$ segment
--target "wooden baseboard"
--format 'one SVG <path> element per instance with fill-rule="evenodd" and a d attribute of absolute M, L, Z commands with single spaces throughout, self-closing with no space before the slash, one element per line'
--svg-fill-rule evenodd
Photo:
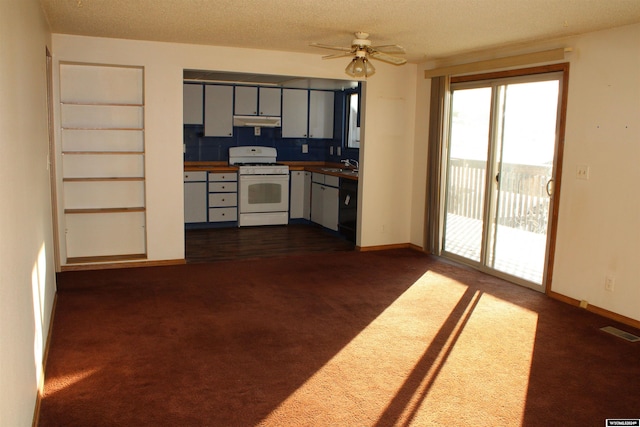
<path fill-rule="evenodd" d="M 162 266 L 186 264 L 186 259 L 175 259 L 173 260 L 155 260 L 134 261 L 112 262 L 97 263 L 75 264 L 71 265 L 69 264 L 61 266 L 61 272 L 72 271 L 99 270 L 106 269 L 134 268 L 139 267 L 147 267 Z"/>
<path fill-rule="evenodd" d="M 634 328 L 640 329 L 640 321 L 616 313 L 588 303 L 585 309 L 601 316 Z M 404 243 L 402 244 L 381 245 L 362 247 L 356 245 L 356 250 L 361 252 L 408 248 L 417 251 L 424 252 L 423 248 L 410 243 Z M 547 295 L 552 298 L 565 303 L 578 307 L 580 307 L 580 301 L 552 291 L 548 291 Z"/>
<path fill-rule="evenodd" d="M 409 243 L 402 243 L 400 244 L 380 245 L 363 247 L 359 246 L 356 246 L 356 250 L 361 252 L 374 251 L 386 250 L 397 249 L 403 249 L 407 248 L 418 251 L 423 252 L 423 248 L 413 244 Z"/>
<path fill-rule="evenodd" d="M 601 316 L 612 320 L 635 328 L 640 329 L 640 321 L 633 319 L 587 303 L 585 309 Z M 550 290 L 547 295 L 552 298 L 565 303 L 578 307 L 580 307 L 581 301 L 558 293 Z"/>
<path fill-rule="evenodd" d="M 75 257 L 67 257 L 67 264 L 80 264 L 103 263 L 109 262 L 132 261 L 140 261 L 148 259 L 147 258 L 146 252 L 141 254 L 110 255 L 104 256 Z"/>

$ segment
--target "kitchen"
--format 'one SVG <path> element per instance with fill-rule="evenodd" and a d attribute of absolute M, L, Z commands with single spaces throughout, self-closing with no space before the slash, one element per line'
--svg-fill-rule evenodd
<path fill-rule="evenodd" d="M 189 240 L 201 240 L 206 233 L 222 237 L 222 229 L 253 227 L 267 225 L 313 225 L 336 238 L 355 244 L 359 164 L 359 107 L 361 84 L 351 81 L 252 75 L 185 70 L 183 90 L 185 219 L 187 256 L 189 261 L 189 248 L 198 244 Z"/>

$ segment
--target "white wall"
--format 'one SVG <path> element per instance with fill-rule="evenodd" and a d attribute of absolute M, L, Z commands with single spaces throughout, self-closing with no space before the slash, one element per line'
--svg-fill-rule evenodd
<path fill-rule="evenodd" d="M 552 291 L 636 320 L 640 320 L 640 192 L 637 187 L 640 180 L 640 24 L 539 44 L 537 51 L 559 46 L 573 46 L 573 52 L 566 55 L 570 65 L 567 117 L 558 228 Z M 411 241 L 418 246 L 423 246 L 424 214 L 424 200 L 418 197 L 426 192 L 426 162 L 427 136 L 420 122 L 427 119 L 429 111 L 428 98 L 430 80 L 422 79 L 418 76 L 418 97 L 414 168 L 414 197 Z M 591 178 L 587 181 L 576 179 L 577 165 L 589 165 Z M 604 291 L 604 282 L 607 275 L 615 276 L 615 292 Z M 536 50 L 534 46 L 527 46 L 526 51 Z M 428 64 L 421 64 L 419 75 Z M 457 62 L 467 62 L 465 58 Z"/>
<path fill-rule="evenodd" d="M 391 66 L 381 67 L 376 62 L 377 73 L 369 79 L 366 85 L 364 97 L 366 104 L 363 111 L 364 115 L 363 142 L 361 146 L 360 196 L 358 212 L 361 228 L 358 245 L 364 247 L 386 245 L 409 242 L 411 230 L 410 220 L 412 200 L 412 188 L 413 156 L 416 94 L 415 87 L 417 68 L 411 64 L 400 67 Z"/>
<path fill-rule="evenodd" d="M 0 426 L 31 426 L 38 388 L 42 383 L 42 358 L 50 321 L 55 289 L 49 173 L 47 169 L 48 138 L 46 98 L 46 60 L 45 51 L 50 35 L 38 0 L 1 0 L 0 5 L 0 197 L 2 204 L 0 216 Z"/>
<path fill-rule="evenodd" d="M 571 41 L 575 51 L 571 56 L 566 134 L 558 231 L 558 240 L 552 290 L 559 293 L 635 319 L 640 321 L 640 191 L 637 187 L 640 183 L 640 24 L 580 36 Z M 590 166 L 590 180 L 576 180 L 576 167 L 583 164 Z M 604 291 L 604 282 L 607 275 L 615 276 L 615 288 L 613 292 Z"/>
<path fill-rule="evenodd" d="M 344 63 L 339 61 L 323 61 L 320 55 L 300 54 L 272 51 L 84 37 L 53 34 L 55 62 L 66 61 L 145 66 L 145 128 L 148 258 L 152 260 L 182 259 L 184 254 L 183 195 L 182 177 L 183 163 L 182 141 L 182 69 L 195 69 L 261 73 L 349 80 L 344 73 Z M 408 243 L 410 231 L 409 219 L 415 100 L 414 85 L 417 66 L 409 64 L 400 68 L 376 62 L 377 72 L 367 83 L 365 128 L 361 193 L 364 214 L 361 223 L 360 244 L 364 246 L 401 243 Z"/>

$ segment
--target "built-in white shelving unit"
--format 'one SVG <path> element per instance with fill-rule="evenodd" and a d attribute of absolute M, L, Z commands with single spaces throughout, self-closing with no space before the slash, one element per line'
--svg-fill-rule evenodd
<path fill-rule="evenodd" d="M 142 68 L 104 65 L 72 64 L 60 64 L 60 116 L 62 169 L 62 198 L 63 202 L 66 252 L 66 263 L 113 261 L 146 258 L 146 246 L 144 110 L 144 73 Z"/>

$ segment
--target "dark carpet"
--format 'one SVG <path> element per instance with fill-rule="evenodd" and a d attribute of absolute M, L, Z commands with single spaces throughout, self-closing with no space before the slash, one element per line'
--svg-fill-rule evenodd
<path fill-rule="evenodd" d="M 598 330 L 609 324 L 633 333 L 638 331 L 493 277 L 409 250 L 372 252 L 344 252 L 161 267 L 61 273 L 39 421 L 39 426 L 430 426 L 435 425 L 478 426 L 603 426 L 606 418 L 639 418 L 640 414 L 640 343 L 633 344 Z"/>

